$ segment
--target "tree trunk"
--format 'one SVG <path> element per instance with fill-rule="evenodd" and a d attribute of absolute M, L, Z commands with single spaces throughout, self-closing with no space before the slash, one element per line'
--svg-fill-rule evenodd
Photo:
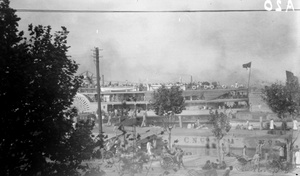
<path fill-rule="evenodd" d="M 221 157 L 221 155 L 220 148 L 221 150 L 220 145 L 220 139 L 217 138 L 217 154 L 220 162 L 222 162 Z"/>
<path fill-rule="evenodd" d="M 171 140 L 171 131 L 172 130 L 168 129 L 168 134 L 169 134 L 168 138 L 169 142 L 169 149 L 172 149 Z"/>
<path fill-rule="evenodd" d="M 287 147 L 287 160 L 288 162 L 292 162 L 292 160 L 291 157 L 292 159 L 290 147 L 291 143 L 290 140 L 287 140 L 286 149 Z"/>

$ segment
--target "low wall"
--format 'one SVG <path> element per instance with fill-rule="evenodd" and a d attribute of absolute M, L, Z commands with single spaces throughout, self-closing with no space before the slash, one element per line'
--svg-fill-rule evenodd
<path fill-rule="evenodd" d="M 240 112 L 236 113 L 235 117 L 237 118 L 235 119 L 244 120 L 250 120 L 248 121 L 252 120 L 259 121 L 260 119 L 261 116 L 263 121 L 264 121 L 272 119 L 276 120 L 280 120 L 279 119 L 275 113 L 271 113 L 267 112 L 268 113 L 260 112 Z"/>

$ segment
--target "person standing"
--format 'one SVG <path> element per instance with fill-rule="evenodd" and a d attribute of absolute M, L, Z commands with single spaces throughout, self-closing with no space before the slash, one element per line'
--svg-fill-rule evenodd
<path fill-rule="evenodd" d="M 287 122 L 286 118 L 283 118 L 282 120 L 281 129 L 285 132 L 287 128 Z"/>
<path fill-rule="evenodd" d="M 253 170 L 255 173 L 256 168 L 257 169 L 259 173 L 260 169 L 260 156 L 257 152 L 253 157 L 252 160 L 254 164 L 254 168 Z"/>
<path fill-rule="evenodd" d="M 146 120 L 147 114 L 147 110 L 145 110 L 143 114 L 143 118 L 142 122 L 141 127 L 145 127 L 144 126 L 146 127 Z"/>
<path fill-rule="evenodd" d="M 117 120 L 118 116 L 118 109 L 114 109 L 114 118 L 116 118 Z M 120 120 L 119 118 L 119 122 L 122 122 Z"/>
<path fill-rule="evenodd" d="M 150 157 L 152 155 L 152 151 L 151 153 L 152 146 L 150 141 L 148 142 L 147 143 L 147 153 Z"/>
<path fill-rule="evenodd" d="M 156 149 L 157 147 L 157 139 L 155 137 L 153 140 L 153 148 Z"/>
<path fill-rule="evenodd" d="M 247 146 L 245 144 L 242 152 L 242 154 L 243 158 L 247 158 L 248 156 L 247 157 L 247 152 L 246 149 L 247 151 Z"/>
<path fill-rule="evenodd" d="M 263 118 L 264 117 L 260 116 L 260 130 L 264 129 L 263 128 Z"/>
<path fill-rule="evenodd" d="M 247 129 L 249 129 L 249 125 L 250 125 L 248 120 L 247 119 L 246 125 Z"/>
<path fill-rule="evenodd" d="M 298 146 L 296 146 L 295 159 L 296 168 L 300 168 L 300 152 L 298 148 Z"/>
<path fill-rule="evenodd" d="M 108 111 L 108 120 L 106 125 L 109 126 L 113 125 L 111 124 L 112 112 L 110 111 Z"/>
<path fill-rule="evenodd" d="M 281 161 L 285 159 L 284 154 L 284 147 L 281 145 L 279 148 L 279 153 L 280 159 Z"/>
<path fill-rule="evenodd" d="M 259 154 L 263 159 L 264 154 L 263 156 L 263 149 L 264 143 L 263 142 L 259 144 Z"/>
<path fill-rule="evenodd" d="M 178 163 L 178 166 L 179 170 L 181 166 L 185 169 L 185 167 L 183 161 L 183 157 L 184 153 L 182 149 L 181 148 L 177 148 L 176 152 L 175 156 L 176 154 L 176 158 Z"/>
<path fill-rule="evenodd" d="M 231 154 L 231 140 L 229 138 L 227 141 L 227 155 L 230 156 Z"/>
<path fill-rule="evenodd" d="M 272 118 L 270 121 L 270 130 L 273 131 L 274 129 L 274 122 Z"/>
<path fill-rule="evenodd" d="M 298 123 L 296 119 L 297 118 L 294 118 L 293 123 L 293 130 L 297 131 L 298 130 L 297 127 L 297 123 Z"/>
<path fill-rule="evenodd" d="M 209 155 L 210 151 L 209 153 L 210 149 L 210 141 L 209 137 L 206 137 L 206 143 L 205 152 L 208 157 Z"/>
<path fill-rule="evenodd" d="M 225 147 L 224 143 L 222 143 L 221 150 L 221 161 L 224 161 L 225 159 L 226 150 Z"/>

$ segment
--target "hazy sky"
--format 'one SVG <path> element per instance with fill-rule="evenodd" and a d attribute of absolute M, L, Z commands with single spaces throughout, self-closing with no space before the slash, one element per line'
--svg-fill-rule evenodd
<path fill-rule="evenodd" d="M 54 31 L 60 30 L 60 26 L 65 26 L 70 32 L 68 37 L 69 53 L 76 62 L 80 64 L 79 73 L 86 71 L 95 72 L 95 65 L 93 57 L 93 51 L 94 47 L 102 48 L 101 73 L 105 75 L 105 80 L 118 81 L 129 81 L 138 82 L 147 80 L 151 82 L 170 81 L 178 81 L 180 77 L 186 82 L 190 80 L 190 74 L 196 81 L 218 81 L 224 83 L 237 81 L 243 83 L 247 82 L 248 74 L 247 70 L 242 68 L 242 64 L 252 61 L 252 83 L 262 80 L 267 81 L 285 80 L 285 70 L 293 71 L 298 77 L 300 73 L 300 59 L 300 31 L 300 12 L 266 12 L 194 13 L 40 13 L 20 12 L 16 14 L 21 17 L 20 30 L 26 30 L 29 23 L 40 25 L 51 25 Z M 11 0 L 11 7 L 18 9 L 60 9 L 83 10 L 189 10 L 260 9 L 264 9 L 264 0 L 148 0 L 36 0 Z M 296 9 L 300 7 L 298 0 L 291 0 Z M 286 8 L 287 0 L 281 0 L 282 8 Z M 271 0 L 275 9 L 276 0 Z"/>

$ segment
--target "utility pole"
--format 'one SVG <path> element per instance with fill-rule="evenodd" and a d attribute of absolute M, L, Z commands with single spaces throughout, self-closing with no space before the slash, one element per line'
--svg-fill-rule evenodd
<path fill-rule="evenodd" d="M 99 48 L 97 47 L 95 48 L 96 60 L 96 69 L 97 85 L 97 93 L 98 105 L 98 109 L 99 125 L 99 130 L 100 142 L 102 139 L 102 118 L 101 101 L 101 97 L 100 93 L 101 95 L 100 79 L 100 75 L 99 58 Z"/>

